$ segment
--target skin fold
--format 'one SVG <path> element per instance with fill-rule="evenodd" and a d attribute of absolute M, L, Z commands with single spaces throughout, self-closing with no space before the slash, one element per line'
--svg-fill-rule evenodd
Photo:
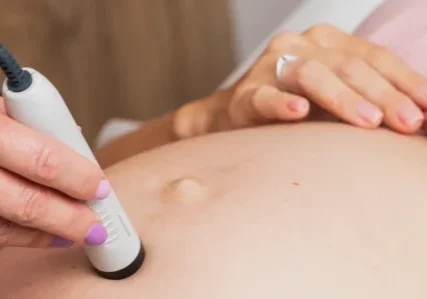
<path fill-rule="evenodd" d="M 404 135 L 381 129 L 365 130 L 338 123 L 307 123 L 301 124 L 269 126 L 215 134 L 182 141 L 140 154 L 108 168 L 106 174 L 143 240 L 147 252 L 146 261 L 138 273 L 123 281 L 108 281 L 94 275 L 80 248 L 64 249 L 26 249 L 6 248 L 0 251 L 0 287 L 2 299 L 72 299 L 140 298 L 145 299 L 247 298 L 340 299 L 376 299 L 427 298 L 425 279 L 427 272 L 427 245 L 425 229 L 427 222 L 427 184 L 427 142 L 425 137 Z"/>

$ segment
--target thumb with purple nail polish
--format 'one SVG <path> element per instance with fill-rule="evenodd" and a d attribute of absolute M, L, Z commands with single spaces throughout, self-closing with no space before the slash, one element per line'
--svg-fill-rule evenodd
<path fill-rule="evenodd" d="M 86 245 L 90 245 L 97 246 L 101 245 L 105 243 L 108 237 L 108 233 L 105 227 L 101 224 L 94 224 L 89 230 L 85 238 L 85 241 Z"/>

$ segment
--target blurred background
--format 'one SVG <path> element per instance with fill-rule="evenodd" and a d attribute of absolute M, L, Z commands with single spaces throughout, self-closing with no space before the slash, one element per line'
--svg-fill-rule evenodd
<path fill-rule="evenodd" d="M 0 30 L 1 42 L 13 52 L 22 65 L 32 67 L 40 71 L 54 83 L 64 98 L 89 142 L 92 143 L 100 127 L 112 116 L 140 120 L 146 120 L 176 108 L 184 103 L 211 94 L 225 78 L 283 19 L 302 0 L 105 0 L 13 0 L 0 0 L 2 9 Z"/>

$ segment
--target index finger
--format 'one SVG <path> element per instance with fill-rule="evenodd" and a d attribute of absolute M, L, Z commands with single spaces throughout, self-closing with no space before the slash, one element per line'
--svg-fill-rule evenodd
<path fill-rule="evenodd" d="M 103 173 L 99 166 L 74 151 L 64 144 L 50 137 L 25 126 L 15 121 L 4 114 L 0 114 L 0 167 L 4 168 L 10 171 L 36 183 L 55 189 L 74 198 L 83 200 L 100 199 L 107 197 L 110 191 L 110 187 L 108 183 L 104 178 Z"/>
<path fill-rule="evenodd" d="M 363 38 L 349 34 L 339 29 L 329 25 L 319 25 L 312 28 L 303 33 L 308 40 L 317 45 L 324 47 L 342 51 L 351 56 L 355 56 L 361 58 L 377 71 L 399 90 L 408 96 L 422 108 L 427 108 L 427 79 L 422 75 L 410 66 L 401 58 L 385 47 L 374 44 Z"/>

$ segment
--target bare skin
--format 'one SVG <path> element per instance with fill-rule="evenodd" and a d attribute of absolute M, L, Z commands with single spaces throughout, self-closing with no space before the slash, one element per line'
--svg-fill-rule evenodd
<path fill-rule="evenodd" d="M 140 298 L 145 299 L 233 299 L 237 298 L 348 299 L 422 299 L 427 297 L 426 219 L 427 209 L 427 141 L 424 137 L 403 135 L 384 130 L 365 130 L 341 124 L 319 124 L 307 123 L 245 130 L 210 135 L 173 144 L 141 154 L 108 168 L 106 174 L 138 230 L 147 250 L 147 257 L 142 269 L 131 278 L 121 281 L 108 281 L 97 277 L 92 273 L 81 249 L 3 249 L 0 253 L 0 287 L 2 299 L 72 299 Z"/>

